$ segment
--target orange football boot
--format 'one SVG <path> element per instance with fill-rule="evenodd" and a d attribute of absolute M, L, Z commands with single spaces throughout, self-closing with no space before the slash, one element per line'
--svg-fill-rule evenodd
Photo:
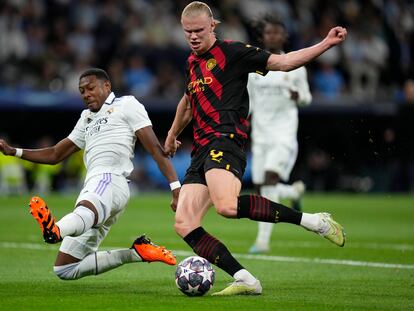
<path fill-rule="evenodd" d="M 131 248 L 135 250 L 144 262 L 154 262 L 158 261 L 163 262 L 169 265 L 176 265 L 176 259 L 170 250 L 168 250 L 163 246 L 158 246 L 152 243 L 151 240 L 144 235 L 142 235 L 135 240 Z"/>
<path fill-rule="evenodd" d="M 44 240 L 46 243 L 53 244 L 60 242 L 62 239 L 60 235 L 60 231 L 58 227 L 55 223 L 55 218 L 51 214 L 50 210 L 47 206 L 44 200 L 36 196 L 31 198 L 29 205 L 30 208 L 30 212 L 39 224 L 42 230 Z"/>

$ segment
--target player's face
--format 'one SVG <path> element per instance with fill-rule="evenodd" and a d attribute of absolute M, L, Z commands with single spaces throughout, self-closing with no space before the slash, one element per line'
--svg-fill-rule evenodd
<path fill-rule="evenodd" d="M 79 84 L 79 90 L 82 98 L 86 106 L 90 111 L 95 112 L 99 111 L 106 99 L 109 95 L 111 91 L 110 90 L 110 85 L 109 81 L 104 81 L 97 79 L 95 75 L 89 75 L 91 76 L 86 76 L 80 79 Z"/>
<path fill-rule="evenodd" d="M 191 49 L 198 55 L 203 53 L 207 51 L 214 44 L 215 40 L 214 30 L 215 26 L 213 19 L 205 14 L 201 14 L 197 16 L 188 17 L 190 16 L 184 16 L 181 21 L 185 36 L 186 39 Z"/>
<path fill-rule="evenodd" d="M 263 42 L 266 49 L 273 53 L 277 53 L 284 49 L 283 48 L 283 47 L 287 39 L 287 34 L 285 30 L 282 26 L 269 24 L 267 23 L 264 28 L 263 31 Z"/>

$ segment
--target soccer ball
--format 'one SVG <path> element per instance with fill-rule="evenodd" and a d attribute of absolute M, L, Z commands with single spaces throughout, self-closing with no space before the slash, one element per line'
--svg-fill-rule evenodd
<path fill-rule="evenodd" d="M 215 272 L 210 262 L 204 258 L 197 256 L 193 256 L 186 258 L 178 264 L 175 275 L 175 280 L 176 284 L 180 291 L 189 296 L 201 296 L 208 292 L 214 283 L 215 277 Z"/>

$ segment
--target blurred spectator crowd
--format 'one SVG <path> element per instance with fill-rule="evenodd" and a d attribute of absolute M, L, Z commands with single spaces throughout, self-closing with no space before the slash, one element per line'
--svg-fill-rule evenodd
<path fill-rule="evenodd" d="M 147 97 L 171 100 L 174 104 L 184 90 L 184 63 L 189 52 L 180 26 L 180 15 L 183 7 L 191 1 L 149 0 L 102 1 L 94 0 L 2 0 L 0 4 L 0 87 L 20 88 L 56 92 L 77 92 L 78 75 L 87 67 L 96 66 L 106 69 L 111 77 L 114 91 L 120 94 L 132 93 L 139 99 Z M 304 0 L 222 0 L 218 1 L 206 1 L 212 8 L 216 19 L 222 21 L 216 30 L 219 38 L 235 40 L 259 45 L 252 23 L 265 14 L 275 14 L 286 24 L 290 37 L 288 51 L 306 47 L 322 39 L 331 27 L 341 25 L 348 28 L 348 37 L 344 44 L 332 49 L 308 66 L 311 88 L 316 100 L 330 102 L 350 97 L 354 100 L 368 101 L 387 100 L 406 101 L 404 89 L 412 90 L 414 73 L 414 0 L 348 0 L 344 1 Z"/>

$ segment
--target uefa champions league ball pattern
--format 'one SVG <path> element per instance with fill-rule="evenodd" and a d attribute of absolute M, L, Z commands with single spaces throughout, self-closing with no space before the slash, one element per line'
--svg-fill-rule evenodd
<path fill-rule="evenodd" d="M 204 258 L 197 256 L 192 256 L 185 259 L 178 264 L 175 275 L 175 279 L 177 287 L 185 294 L 189 296 L 199 296 L 203 295 L 208 292 L 214 283 L 215 276 L 215 272 L 210 262 Z"/>

